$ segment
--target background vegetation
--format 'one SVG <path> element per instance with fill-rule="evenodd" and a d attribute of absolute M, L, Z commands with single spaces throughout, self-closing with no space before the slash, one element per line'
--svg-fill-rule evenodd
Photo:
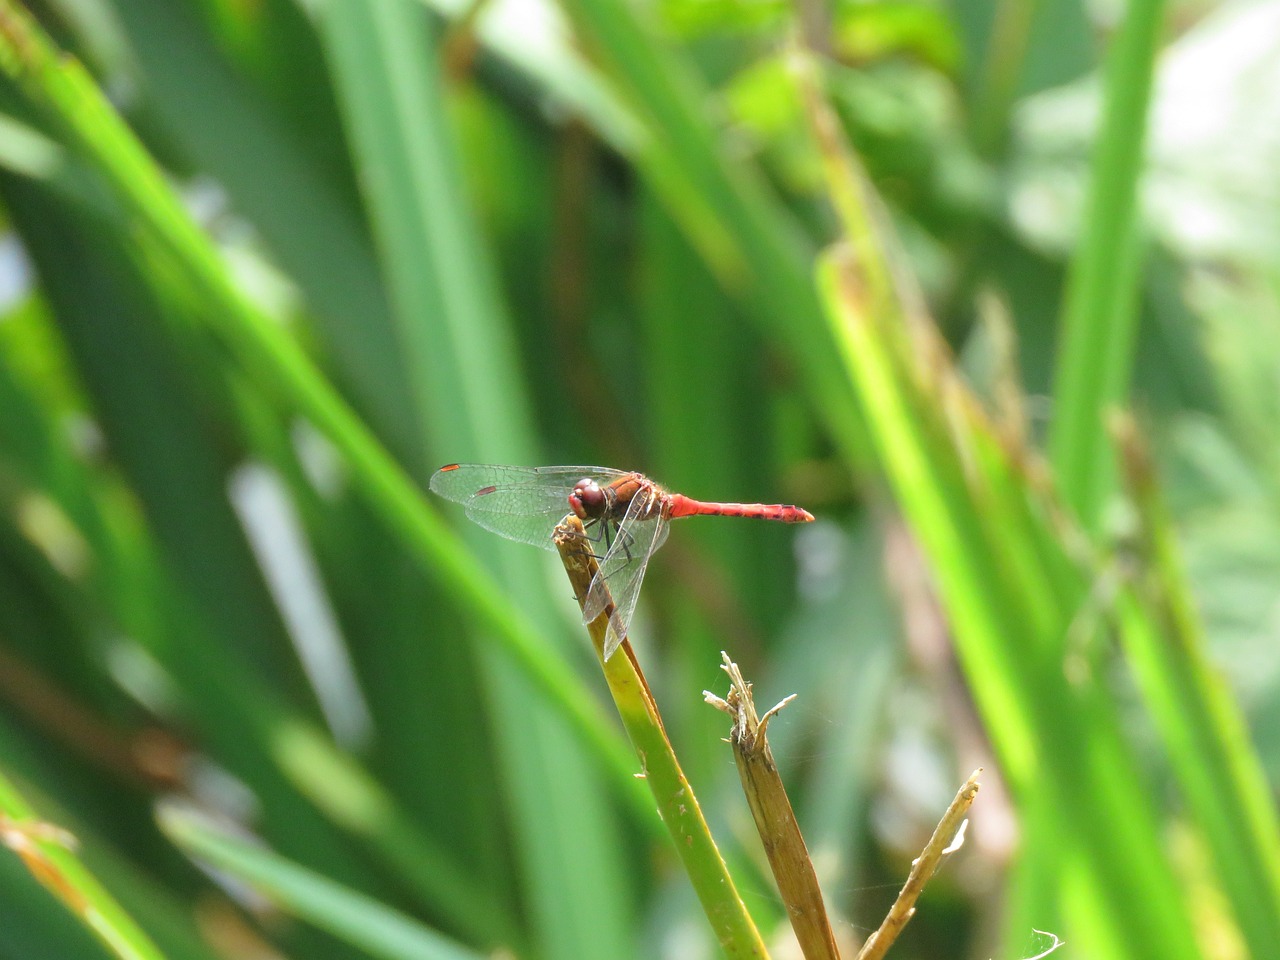
<path fill-rule="evenodd" d="M 670 0 L 654 3 L 415 0 L 0 0 L 0 742 L 0 957 L 682 957 L 720 952 L 640 780 L 554 559 L 489 535 L 421 492 L 440 462 L 591 463 L 638 469 L 693 497 L 798 502 L 820 517 L 805 529 L 724 520 L 681 523 L 652 566 L 633 637 L 680 758 L 765 942 L 786 957 L 786 924 L 704 687 L 724 693 L 719 650 L 741 662 L 763 706 L 800 694 L 769 730 L 843 941 L 856 944 L 879 920 L 941 810 L 972 767 L 987 768 L 967 844 L 929 889 L 895 957 L 1027 958 L 1061 936 L 1063 958 L 1264 958 L 1280 939 L 1280 645 L 1275 640 L 1280 562 L 1280 4 L 997 2 Z"/>

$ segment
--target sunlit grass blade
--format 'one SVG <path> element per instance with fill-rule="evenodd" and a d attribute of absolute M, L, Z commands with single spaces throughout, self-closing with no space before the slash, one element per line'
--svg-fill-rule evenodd
<path fill-rule="evenodd" d="M 1138 547 L 1144 575 L 1118 598 L 1122 641 L 1164 741 L 1173 767 L 1217 869 L 1222 887 L 1251 955 L 1262 956 L 1280 940 L 1280 826 L 1275 801 L 1258 758 L 1249 745 L 1248 726 L 1210 662 L 1155 474 L 1132 421 L 1122 421 L 1117 433 L 1123 480 L 1141 519 Z"/>
<path fill-rule="evenodd" d="M 1071 838 L 1059 855 L 1083 868 L 1082 883 L 1066 886 L 1078 896 L 1074 929 L 1091 928 L 1099 947 L 1127 957 L 1154 957 L 1152 938 L 1166 940 L 1159 949 L 1187 958 L 1196 956 L 1189 923 L 1168 869 L 1157 867 L 1160 843 L 1153 810 L 1119 739 L 1115 719 L 1096 698 L 1070 691 L 1052 649 L 1045 646 L 1053 634 L 1036 631 L 1020 596 L 1009 591 L 1005 557 L 993 549 L 991 525 L 1000 526 L 999 505 L 984 498 L 979 510 L 957 457 L 923 402 L 904 402 L 904 381 L 895 381 L 894 362 L 884 360 L 883 346 L 872 346 L 873 333 L 860 332 L 850 340 L 847 357 L 859 356 L 853 367 L 868 391 L 868 409 L 902 505 L 931 559 L 956 630 L 957 646 L 1007 775 L 1017 794 L 1047 790 L 1061 833 Z M 852 334 L 874 323 L 857 300 L 856 268 L 836 260 L 823 270 L 840 328 Z M 1076 803 L 1081 791 L 1092 797 L 1089 805 Z"/>
<path fill-rule="evenodd" d="M 1071 564 L 1045 562 L 1055 534 L 1028 526 L 999 495 L 1009 478 L 984 417 L 955 374 L 926 317 L 903 307 L 897 274 L 886 258 L 893 242 L 880 235 L 871 199 L 808 75 L 802 75 L 838 209 L 858 248 L 838 247 L 820 267 L 819 281 L 851 380 L 859 389 L 874 437 L 903 508 L 929 556 L 956 630 L 957 647 L 1006 773 L 1019 795 L 1047 791 L 1061 835 L 1071 840 L 1062 850 L 1063 878 L 1076 930 L 1087 930 L 1095 948 L 1123 956 L 1196 956 L 1189 920 L 1167 867 L 1162 866 L 1157 812 L 1120 737 L 1117 717 L 1099 688 L 1069 686 L 1062 670 L 1060 644 L 1072 615 L 1054 601 L 1082 591 Z M 1014 501 L 1033 503 L 1042 495 L 1023 480 Z M 1044 506 L 1029 515 L 1048 520 L 1052 512 Z M 1051 581 L 1066 574 L 1074 581 L 1055 588 Z M 1022 589 L 1022 582 L 1043 580 L 1036 589 Z M 1080 792 L 1090 796 L 1090 804 L 1078 804 Z"/>
<path fill-rule="evenodd" d="M 197 813 L 168 805 L 159 809 L 158 820 L 169 837 L 190 855 L 243 881 L 290 913 L 346 941 L 371 956 L 397 960 L 479 960 L 483 955 L 472 951 L 383 904 L 302 867 L 261 846 L 217 829 Z"/>

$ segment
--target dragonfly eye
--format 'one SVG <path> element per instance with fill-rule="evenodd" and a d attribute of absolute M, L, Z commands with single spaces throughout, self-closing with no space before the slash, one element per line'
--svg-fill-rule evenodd
<path fill-rule="evenodd" d="M 587 477 L 577 482 L 568 498 L 569 504 L 574 514 L 580 519 L 584 520 L 596 518 L 602 515 L 605 505 L 605 496 L 603 491 L 595 480 Z"/>

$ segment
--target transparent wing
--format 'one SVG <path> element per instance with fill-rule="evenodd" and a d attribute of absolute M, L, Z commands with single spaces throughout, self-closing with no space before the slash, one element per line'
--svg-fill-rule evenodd
<path fill-rule="evenodd" d="M 526 467 L 476 464 L 458 464 L 444 467 L 432 476 L 429 489 L 446 499 L 463 504 L 466 515 L 479 525 L 506 538 L 554 550 L 551 536 L 554 528 L 569 511 L 568 497 L 574 485 L 585 477 L 592 477 L 605 484 L 626 472 L 595 466 Z"/>
<path fill-rule="evenodd" d="M 465 503 L 487 488 L 519 487 L 553 493 L 563 489 L 565 497 L 579 479 L 593 477 L 607 482 L 626 475 L 626 471 L 596 466 L 556 466 L 532 467 L 479 464 L 452 464 L 435 471 L 428 484 L 433 492 L 453 502 Z"/>
<path fill-rule="evenodd" d="M 669 531 L 668 519 L 663 516 L 660 504 L 652 501 L 656 494 L 648 492 L 634 496 L 626 515 L 616 531 L 615 538 L 600 565 L 600 569 L 589 588 L 583 608 L 584 624 L 594 620 L 612 599 L 615 608 L 610 616 L 603 652 L 605 661 L 611 656 L 626 635 L 650 557 L 664 542 Z"/>

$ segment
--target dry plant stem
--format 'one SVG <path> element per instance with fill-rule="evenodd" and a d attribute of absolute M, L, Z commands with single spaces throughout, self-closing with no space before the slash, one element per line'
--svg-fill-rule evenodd
<path fill-rule="evenodd" d="M 838 960 L 839 954 L 815 872 L 791 805 L 766 739 L 766 728 L 769 720 L 793 698 L 789 696 L 759 718 L 751 694 L 751 685 L 745 681 L 738 666 L 723 652 L 723 668 L 732 681 L 727 698 L 722 699 L 708 691 L 703 692 L 706 701 L 733 717 L 730 741 L 744 790 L 782 899 L 785 905 L 801 951 L 806 960 Z"/>
<path fill-rule="evenodd" d="M 653 697 L 626 637 L 610 660 L 602 662 L 604 675 L 625 729 L 640 760 L 641 772 L 658 804 L 658 812 L 671 837 L 725 955 L 732 958 L 768 958 L 767 951 L 755 925 L 741 899 L 667 737 Z M 598 568 L 598 561 L 589 548 L 581 522 L 571 514 L 559 525 L 553 537 L 578 602 L 582 604 Z M 614 606 L 610 603 L 587 627 L 598 656 L 602 656 L 607 623 Z"/>
<path fill-rule="evenodd" d="M 936 871 L 944 855 L 950 851 L 952 842 L 960 831 L 967 813 L 980 787 L 977 779 L 983 770 L 975 770 L 960 789 L 935 829 L 919 858 L 915 861 L 907 880 L 878 930 L 866 941 L 856 960 L 878 960 L 882 958 L 914 913 L 914 905 L 926 884 Z"/>

